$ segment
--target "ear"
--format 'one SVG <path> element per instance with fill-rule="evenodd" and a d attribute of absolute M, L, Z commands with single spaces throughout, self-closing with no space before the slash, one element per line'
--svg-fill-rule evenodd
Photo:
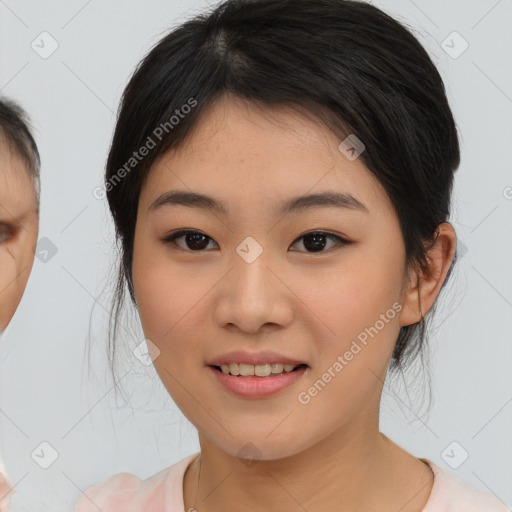
<path fill-rule="evenodd" d="M 405 326 L 417 323 L 424 317 L 434 304 L 448 273 L 455 256 L 457 241 L 455 230 L 450 223 L 446 222 L 439 225 L 437 229 L 437 237 L 433 245 L 427 252 L 428 269 L 423 270 L 415 268 L 409 271 L 409 279 L 403 297 L 402 310 L 400 316 L 400 326 Z"/>

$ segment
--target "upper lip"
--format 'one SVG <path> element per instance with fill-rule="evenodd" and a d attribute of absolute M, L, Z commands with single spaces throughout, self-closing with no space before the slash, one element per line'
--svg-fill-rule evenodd
<path fill-rule="evenodd" d="M 224 364 L 229 364 L 238 363 L 254 365 L 260 365 L 268 363 L 277 363 L 295 365 L 306 364 L 305 362 L 287 357 L 278 353 L 269 351 L 253 353 L 242 351 L 234 351 L 216 357 L 209 361 L 208 365 L 213 366 L 220 366 Z"/>

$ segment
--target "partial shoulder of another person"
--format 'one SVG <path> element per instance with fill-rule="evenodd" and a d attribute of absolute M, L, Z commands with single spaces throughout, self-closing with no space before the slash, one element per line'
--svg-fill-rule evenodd
<path fill-rule="evenodd" d="M 146 479 L 142 480 L 133 474 L 125 472 L 116 474 L 103 481 L 87 489 L 76 502 L 74 512 L 120 512 L 162 512 L 170 506 L 183 506 L 183 495 L 182 490 L 184 473 L 189 465 L 200 453 L 196 453 L 186 457 Z"/>
<path fill-rule="evenodd" d="M 123 510 L 126 506 L 126 502 L 130 500 L 137 491 L 141 481 L 137 476 L 126 472 L 116 474 L 103 481 L 96 484 L 88 488 L 79 498 L 75 506 L 74 512 L 96 512 L 100 509 L 106 511 Z"/>
<path fill-rule="evenodd" d="M 74 512 L 98 512 L 99 509 L 103 512 L 134 512 L 138 511 L 142 500 L 152 499 L 158 491 L 166 477 L 168 469 L 160 472 L 146 480 L 142 480 L 133 474 L 125 472 L 116 474 L 88 488 L 80 497 L 76 503 Z"/>

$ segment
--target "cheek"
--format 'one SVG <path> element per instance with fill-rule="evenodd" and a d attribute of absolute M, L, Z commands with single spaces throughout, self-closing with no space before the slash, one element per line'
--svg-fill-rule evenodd
<path fill-rule="evenodd" d="M 381 314 L 385 314 L 399 298 L 401 275 L 395 261 L 395 266 L 388 264 L 387 258 L 380 258 L 354 252 L 353 257 L 348 258 L 340 265 L 324 274 L 315 273 L 302 275 L 297 280 L 297 293 L 308 306 L 316 318 L 322 320 L 328 334 L 326 339 L 330 339 L 335 344 L 343 343 L 355 337 L 366 328 L 370 327 L 379 319 Z M 390 323 L 397 322 L 397 319 L 390 318 Z"/>
<path fill-rule="evenodd" d="M 27 284 L 34 261 L 34 248 L 37 238 L 37 229 L 28 229 L 27 229 L 16 243 L 10 244 L 0 245 L 0 267 L 2 270 L 0 274 L 0 328 L 5 329 L 12 318 L 20 302 Z"/>
<path fill-rule="evenodd" d="M 180 303 L 180 292 L 181 284 L 179 275 L 172 271 L 172 267 L 163 265 L 144 250 L 134 250 L 134 256 L 132 269 L 134 290 L 140 318 L 147 338 L 155 338 L 155 343 L 165 335 L 179 316 Z"/>
<path fill-rule="evenodd" d="M 16 271 L 17 267 L 15 261 L 5 248 L 0 248 L 0 266 L 2 270 L 0 274 L 0 330 L 5 329 L 11 318 L 21 297 L 20 280 L 16 278 Z"/>
<path fill-rule="evenodd" d="M 13 251 L 5 246 L 0 244 L 0 266 L 1 270 L 0 275 L 0 291 L 4 291 L 8 285 L 16 277 L 17 263 Z M 1 293 L 0 297 L 2 297 Z"/>
<path fill-rule="evenodd" d="M 139 244 L 136 238 L 134 248 L 134 253 L 132 269 L 134 289 L 141 323 L 146 337 L 158 346 L 162 356 L 171 351 L 180 350 L 177 340 L 192 337 L 186 331 L 191 329 L 191 325 L 196 327 L 200 325 L 199 311 L 201 306 L 201 299 L 207 291 L 209 286 L 195 273 L 190 274 L 179 265 L 172 262 L 171 258 L 166 255 L 165 250 L 157 249 L 142 240 Z"/>
<path fill-rule="evenodd" d="M 132 269 L 134 289 L 140 318 L 145 337 L 155 344 L 158 350 L 153 360 L 154 367 L 167 391 L 184 415 L 192 422 L 197 421 L 198 412 L 196 402 L 190 400 L 190 396 L 199 397 L 206 391 L 202 388 L 204 375 L 197 370 L 202 365 L 200 348 L 206 343 L 199 334 L 205 322 L 206 314 L 202 308 L 205 296 L 213 283 L 208 284 L 208 279 L 203 279 L 195 273 L 190 274 L 164 256 L 156 255 L 160 251 L 149 250 L 142 245 L 134 248 L 134 256 Z"/>
<path fill-rule="evenodd" d="M 399 331 L 399 313 L 401 306 L 398 301 L 402 274 L 396 260 L 399 256 L 394 251 L 382 252 L 367 250 L 356 252 L 334 271 L 303 288 L 304 301 L 329 330 L 324 329 L 316 333 L 319 357 L 311 379 L 312 383 L 319 382 L 312 388 L 303 390 L 302 403 L 311 403 L 309 410 L 321 414 L 322 410 L 331 409 L 333 402 L 349 415 L 374 399 L 384 379 Z"/>
<path fill-rule="evenodd" d="M 314 423 L 313 429 L 324 430 L 326 434 L 352 418 L 364 408 L 378 407 L 379 395 L 399 329 L 398 312 L 400 306 L 396 300 L 399 292 L 388 265 L 358 256 L 350 264 L 336 272 L 330 279 L 324 279 L 304 291 L 305 301 L 321 322 L 313 321 L 329 327 L 329 331 L 323 328 L 323 336 L 317 335 L 317 357 L 308 384 L 301 389 L 297 400 L 303 413 Z"/>

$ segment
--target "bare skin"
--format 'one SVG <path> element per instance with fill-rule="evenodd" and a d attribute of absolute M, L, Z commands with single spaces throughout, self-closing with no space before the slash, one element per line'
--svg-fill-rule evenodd
<path fill-rule="evenodd" d="M 326 127 L 289 109 L 263 109 L 234 98 L 225 98 L 208 109 L 186 144 L 157 160 L 141 190 L 134 241 L 133 283 L 144 334 L 156 347 L 154 365 L 171 397 L 198 430 L 202 456 L 190 465 L 183 482 L 185 511 L 193 507 L 200 512 L 237 511 L 278 512 L 335 510 L 341 512 L 420 512 L 428 500 L 434 479 L 430 467 L 379 433 L 379 407 L 383 384 L 400 327 L 418 322 L 434 304 L 455 254 L 456 235 L 450 223 L 441 224 L 436 244 L 430 251 L 431 273 L 405 267 L 405 250 L 398 220 L 388 196 L 359 158 L 351 162 L 338 149 L 341 140 Z M 230 394 L 218 382 L 207 362 L 232 350 L 262 351 L 272 350 L 307 363 L 307 370 L 296 383 L 264 399 L 247 399 Z M 280 216 L 273 209 L 283 200 L 328 190 L 349 193 L 366 206 L 366 211 L 346 208 L 322 207 Z M 298 394 L 308 390 L 367 327 L 374 326 L 384 313 L 387 320 L 362 348 L 326 386 L 306 403 L 298 401 Z M 222 201 L 230 211 L 225 215 L 178 204 L 149 208 L 163 193 L 176 189 L 203 193 Z M 305 246 L 305 234 L 322 230 L 353 242 L 343 246 L 330 241 L 321 253 Z M 208 237 L 206 247 L 198 251 L 184 235 L 172 243 L 162 240 L 180 229 L 193 229 Z M 247 236 L 252 236 L 264 250 L 257 259 L 248 264 L 235 250 Z M 258 449 L 257 461 L 249 467 L 237 453 L 251 442 Z M 388 314 L 393 304 L 400 306 L 397 314 Z"/>
<path fill-rule="evenodd" d="M 6 328 L 13 316 L 23 295 L 34 261 L 34 256 L 38 233 L 38 217 L 36 192 L 31 178 L 22 159 L 8 148 L 4 142 L 0 140 L 0 290 L 0 332 Z"/>
<path fill-rule="evenodd" d="M 305 468 L 300 472 L 293 466 L 298 458 L 282 459 L 280 464 L 259 462 L 251 468 L 239 462 L 223 465 L 220 473 L 217 464 L 210 470 L 205 463 L 212 458 L 207 456 L 201 441 L 202 463 L 198 456 L 189 466 L 184 477 L 184 495 L 185 511 L 211 511 L 224 502 L 230 511 L 265 510 L 267 500 L 284 511 L 304 510 L 311 511 L 331 510 L 354 511 L 365 511 L 372 510 L 416 512 L 422 511 L 431 493 L 434 476 L 430 468 L 380 433 L 379 446 L 372 450 L 356 450 L 370 457 L 364 470 L 356 473 L 356 465 L 352 466 L 332 457 L 322 458 L 325 454 L 323 447 L 315 446 L 310 452 L 301 454 L 309 458 Z M 327 451 L 333 445 L 332 441 L 322 442 Z M 200 463 L 202 464 L 200 485 L 198 485 Z M 232 494 L 233 489 L 241 489 L 245 492 Z M 214 450 L 215 458 L 220 455 Z M 351 454 L 341 454 L 349 458 Z M 250 508 L 243 505 L 251 503 Z"/>

